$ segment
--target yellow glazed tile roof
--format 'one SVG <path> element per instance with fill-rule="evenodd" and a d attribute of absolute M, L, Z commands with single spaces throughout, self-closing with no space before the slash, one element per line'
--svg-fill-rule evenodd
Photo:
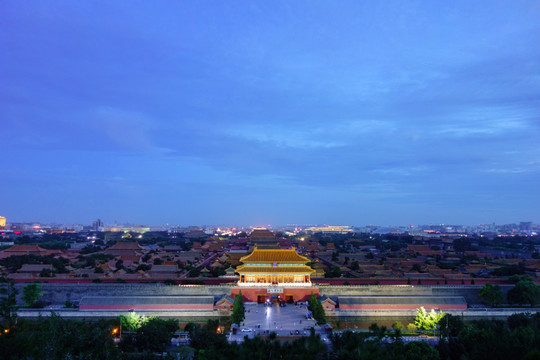
<path fill-rule="evenodd" d="M 307 258 L 298 254 L 295 249 L 259 249 L 255 247 L 252 253 L 239 259 L 241 263 L 266 263 L 270 264 L 275 263 L 295 263 L 304 264 L 309 262 L 310 260 Z"/>
<path fill-rule="evenodd" d="M 236 270 L 237 273 L 244 274 L 311 274 L 316 271 L 307 266 L 295 266 L 283 267 L 261 266 L 239 266 Z"/>

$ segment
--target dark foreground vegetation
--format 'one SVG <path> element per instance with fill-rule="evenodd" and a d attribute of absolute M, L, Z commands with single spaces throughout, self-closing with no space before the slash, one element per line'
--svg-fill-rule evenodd
<path fill-rule="evenodd" d="M 459 317 L 446 315 L 439 323 L 440 341 L 438 346 L 432 348 L 427 342 L 405 342 L 398 329 L 388 329 L 372 326 L 369 333 L 346 332 L 330 336 L 330 352 L 318 335 L 312 334 L 306 337 L 291 339 L 283 339 L 272 334 L 267 337 L 257 337 L 245 340 L 243 344 L 229 344 L 225 335 L 217 333 L 218 320 L 211 320 L 202 326 L 190 323 L 185 328 L 191 339 L 189 346 L 172 347 L 170 341 L 174 332 L 178 331 L 176 321 L 149 318 L 130 329 L 125 329 L 120 341 L 120 320 L 106 320 L 86 321 L 66 319 L 54 315 L 33 320 L 18 319 L 17 323 L 0 335 L 0 358 L 5 359 L 199 359 L 277 360 L 282 359 L 308 360 L 325 359 L 355 359 L 444 360 L 487 359 L 491 360 L 524 359 L 540 359 L 540 314 L 521 314 L 511 316 L 507 321 L 485 320 L 464 324 Z M 133 326 L 126 323 L 123 319 L 124 326 Z"/>

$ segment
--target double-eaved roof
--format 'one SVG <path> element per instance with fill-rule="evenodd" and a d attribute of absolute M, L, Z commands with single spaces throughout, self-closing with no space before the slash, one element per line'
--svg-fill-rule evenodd
<path fill-rule="evenodd" d="M 311 274 L 316 271 L 305 265 L 299 266 L 278 266 L 274 267 L 270 266 L 248 266 L 242 265 L 237 268 L 236 272 L 241 274 L 246 273 L 252 274 L 254 275 L 259 274 L 263 275 L 272 274 L 280 274 L 284 275 L 291 274 Z"/>
<path fill-rule="evenodd" d="M 239 259 L 241 263 L 248 264 L 270 264 L 277 263 L 300 264 L 305 264 L 311 261 L 307 258 L 298 254 L 295 249 L 260 249 L 255 247 L 252 253 Z"/>
<path fill-rule="evenodd" d="M 115 256 L 126 255 L 131 255 L 142 254 L 146 249 L 140 245 L 137 241 L 131 242 L 122 241 L 118 241 L 118 242 L 103 251 L 103 253 L 108 254 Z"/>

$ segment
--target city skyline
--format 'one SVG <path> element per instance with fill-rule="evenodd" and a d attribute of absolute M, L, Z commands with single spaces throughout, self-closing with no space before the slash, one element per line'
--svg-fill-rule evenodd
<path fill-rule="evenodd" d="M 338 6 L 324 2 L 222 3 L 169 2 L 147 3 L 3 1 L 0 6 L 0 150 L 3 154 L 0 166 L 0 216 L 19 221 L 87 223 L 99 217 L 120 223 L 245 224 L 277 224 L 281 223 L 332 224 L 461 224 L 539 222 L 540 178 L 540 47 L 540 8 L 536 1 L 497 2 L 362 3 L 343 1 Z"/>
<path fill-rule="evenodd" d="M 102 229 L 99 231 L 108 231 L 107 228 L 115 228 L 114 232 L 123 227 L 140 228 L 147 228 L 144 231 L 162 229 L 199 228 L 204 229 L 218 228 L 227 229 L 234 228 L 239 231 L 243 230 L 258 229 L 268 229 L 272 230 L 289 229 L 303 230 L 323 228 L 332 228 L 365 229 L 384 229 L 390 231 L 400 229 L 402 230 L 407 229 L 445 227 L 449 229 L 485 229 L 497 227 L 506 228 L 513 225 L 518 229 L 536 230 L 540 226 L 540 222 L 530 221 L 524 221 L 493 223 L 448 223 L 364 223 L 360 222 L 352 223 L 285 223 L 281 224 L 245 223 L 185 223 L 179 222 L 163 223 L 150 223 L 146 222 L 139 223 L 129 222 L 107 221 L 99 218 L 86 222 L 69 222 L 55 221 L 49 222 L 37 221 L 24 221 L 14 220 L 8 221 L 3 225 L 8 229 L 14 225 L 40 225 L 39 229 L 62 228 L 69 229 L 78 226 L 86 228 L 90 225 L 95 229 Z M 2 224 L 0 220 L 0 229 Z"/>

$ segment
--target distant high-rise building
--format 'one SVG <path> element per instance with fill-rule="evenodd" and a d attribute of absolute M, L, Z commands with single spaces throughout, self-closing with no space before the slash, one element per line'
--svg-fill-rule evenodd
<path fill-rule="evenodd" d="M 4 228 L 6 225 L 6 218 L 1 216 L 0 217 L 0 228 Z"/>
<path fill-rule="evenodd" d="M 96 229 L 96 231 L 100 229 L 101 227 L 102 229 L 104 225 L 101 219 L 98 218 L 97 220 L 93 222 L 93 227 L 95 231 Z"/>
<path fill-rule="evenodd" d="M 519 227 L 520 230 L 523 231 L 531 230 L 532 228 L 532 222 L 520 222 Z"/>

